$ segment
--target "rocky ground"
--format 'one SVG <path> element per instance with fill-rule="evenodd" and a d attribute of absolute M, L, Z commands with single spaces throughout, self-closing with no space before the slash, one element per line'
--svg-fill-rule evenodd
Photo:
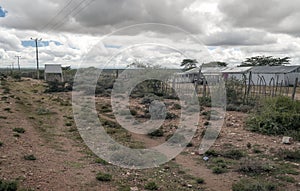
<path fill-rule="evenodd" d="M 267 136 L 246 131 L 244 122 L 248 114 L 237 112 L 227 112 L 222 130 L 219 137 L 207 154 L 199 155 L 198 150 L 204 131 L 211 122 L 207 115 L 211 109 L 203 107 L 196 133 L 191 143 L 181 154 L 169 162 L 156 168 L 143 170 L 136 170 L 124 169 L 107 163 L 96 156 L 85 145 L 77 131 L 73 117 L 70 93 L 62 93 L 44 94 L 45 84 L 39 81 L 28 79 L 17 81 L 11 80 L 1 81 L 0 100 L 0 162 L 0 180 L 18 182 L 19 189 L 36 190 L 151 190 L 185 190 L 230 191 L 233 184 L 238 183 L 241 179 L 254 180 L 260 180 L 278 184 L 278 190 L 282 189 L 294 191 L 300 190 L 299 162 L 281 159 L 280 150 L 299 150 L 300 146 L 298 141 L 289 145 L 281 144 L 282 136 Z M 96 98 L 100 119 L 111 122 L 106 128 L 113 138 L 133 148 L 147 148 L 162 144 L 175 130 L 179 120 L 175 116 L 180 116 L 180 108 L 175 107 L 176 101 L 172 100 L 166 100 L 169 112 L 175 114 L 174 118 L 170 118 L 163 124 L 161 136 L 152 136 L 135 134 L 127 132 L 122 128 L 112 132 L 109 126 L 115 124 L 114 116 L 110 108 L 110 98 L 101 96 Z M 146 121 L 145 106 L 141 104 L 141 99 L 131 99 L 131 108 L 135 113 L 137 119 Z M 241 171 L 241 166 L 245 167 L 248 161 L 259 170 L 255 175 Z M 95 178 L 99 172 L 106 174 L 107 179 Z M 264 168 L 260 170 L 261 163 L 263 163 Z M 202 157 L 208 157 L 206 161 Z"/>

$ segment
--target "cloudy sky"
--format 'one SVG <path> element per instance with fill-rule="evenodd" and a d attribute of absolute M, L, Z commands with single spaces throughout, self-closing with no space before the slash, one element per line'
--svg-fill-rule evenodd
<path fill-rule="evenodd" d="M 6 67 L 12 63 L 16 64 L 16 56 L 21 56 L 21 67 L 35 67 L 35 43 L 29 39 L 34 38 L 43 39 L 38 43 L 41 68 L 45 64 L 57 63 L 74 67 L 82 66 L 113 67 L 122 67 L 136 61 L 159 64 L 165 66 L 178 66 L 183 58 L 196 58 L 200 63 L 211 61 L 223 61 L 233 65 L 237 65 L 248 57 L 260 55 L 283 57 L 290 56 L 292 64 L 300 64 L 300 9 L 300 1 L 296 0 L 196 0 L 50 0 L 1 0 L 0 5 L 0 67 Z"/>

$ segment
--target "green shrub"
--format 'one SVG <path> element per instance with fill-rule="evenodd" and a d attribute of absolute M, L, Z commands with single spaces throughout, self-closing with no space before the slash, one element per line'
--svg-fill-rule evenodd
<path fill-rule="evenodd" d="M 175 103 L 173 107 L 173 108 L 177 110 L 181 109 L 181 105 L 177 103 Z"/>
<path fill-rule="evenodd" d="M 149 182 L 145 185 L 145 189 L 148 190 L 158 190 L 158 187 L 156 183 L 154 182 Z"/>
<path fill-rule="evenodd" d="M 101 164 L 106 165 L 110 164 L 108 162 L 101 158 L 97 158 L 96 157 L 95 162 Z"/>
<path fill-rule="evenodd" d="M 202 133 L 203 138 L 210 140 L 215 139 L 216 139 L 220 136 L 220 132 L 218 130 L 211 127 L 209 127 L 204 131 Z"/>
<path fill-rule="evenodd" d="M 14 128 L 13 131 L 19 133 L 25 133 L 25 129 L 23 128 Z"/>
<path fill-rule="evenodd" d="M 196 181 L 198 184 L 204 184 L 205 182 L 203 178 L 197 178 Z"/>
<path fill-rule="evenodd" d="M 3 146 L 3 142 L 0 141 L 0 147 Z"/>
<path fill-rule="evenodd" d="M 277 176 L 276 178 L 283 181 L 291 183 L 295 183 L 296 182 L 295 178 L 294 178 L 290 176 Z"/>
<path fill-rule="evenodd" d="M 212 149 L 207 151 L 206 150 L 205 155 L 209 156 L 213 156 L 216 157 L 220 155 L 218 152 Z"/>
<path fill-rule="evenodd" d="M 72 123 L 71 122 L 67 122 L 66 124 L 65 122 L 65 126 L 72 126 Z"/>
<path fill-rule="evenodd" d="M 36 160 L 36 157 L 32 154 L 28 155 L 25 155 L 24 158 L 25 160 L 29 160 L 33 161 Z"/>
<path fill-rule="evenodd" d="M 255 112 L 247 119 L 246 123 L 249 130 L 260 133 L 270 135 L 287 135 L 292 137 L 296 140 L 300 141 L 300 101 L 294 101 L 287 97 L 278 97 L 266 99 L 260 103 Z"/>
<path fill-rule="evenodd" d="M 294 150 L 282 149 L 278 151 L 278 156 L 283 159 L 286 160 L 296 162 L 300 162 L 300 150 Z"/>
<path fill-rule="evenodd" d="M 175 119 L 179 117 L 175 114 L 170 112 L 167 112 L 166 117 L 166 119 Z"/>
<path fill-rule="evenodd" d="M 245 153 L 239 150 L 227 150 L 229 151 L 225 151 L 222 155 L 224 157 L 236 160 L 238 160 L 245 156 Z"/>
<path fill-rule="evenodd" d="M 123 185 L 119 187 L 118 190 L 119 191 L 131 191 L 131 190 L 130 186 L 124 185 Z"/>
<path fill-rule="evenodd" d="M 148 132 L 148 136 L 155 137 L 162 137 L 164 135 L 164 131 L 160 128 L 161 129 L 157 129 L 149 133 Z"/>
<path fill-rule="evenodd" d="M 176 133 L 174 134 L 170 134 L 166 137 L 166 141 L 168 141 L 168 142 L 176 144 L 181 143 L 185 143 L 186 141 L 185 137 L 181 134 Z"/>
<path fill-rule="evenodd" d="M 273 167 L 266 163 L 262 161 L 256 159 L 252 159 L 248 158 L 241 161 L 238 170 L 238 172 L 252 176 L 254 176 L 258 175 L 272 172 L 274 169 Z"/>
<path fill-rule="evenodd" d="M 200 97 L 198 98 L 199 104 L 200 106 L 209 107 L 211 107 L 211 98 L 209 97 Z"/>
<path fill-rule="evenodd" d="M 11 181 L 1 180 L 0 178 L 0 191 L 17 191 L 18 185 L 19 184 L 15 181 Z"/>
<path fill-rule="evenodd" d="M 96 179 L 100 181 L 105 181 L 105 182 L 113 180 L 112 179 L 112 175 L 110 174 L 105 173 L 101 172 L 98 172 L 96 176 Z"/>
<path fill-rule="evenodd" d="M 221 174 L 227 172 L 227 169 L 225 168 L 219 167 L 221 166 L 216 166 L 212 168 L 212 172 L 216 174 Z"/>
<path fill-rule="evenodd" d="M 277 187 L 278 186 L 273 183 L 267 182 L 263 180 L 255 180 L 247 179 L 243 179 L 238 182 L 233 184 L 232 187 L 232 191 L 272 191 L 276 190 Z"/>

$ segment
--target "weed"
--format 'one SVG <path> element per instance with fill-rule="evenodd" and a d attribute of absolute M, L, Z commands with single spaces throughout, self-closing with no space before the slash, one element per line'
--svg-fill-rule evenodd
<path fill-rule="evenodd" d="M 7 119 L 7 117 L 5 116 L 0 116 L 0 119 Z"/>
<path fill-rule="evenodd" d="M 268 182 L 261 180 L 245 179 L 243 179 L 238 182 L 233 184 L 232 189 L 232 191 L 272 191 L 276 190 L 277 186 L 277 185 L 273 184 L 275 183 Z"/>
<path fill-rule="evenodd" d="M 158 187 L 156 183 L 154 182 L 149 182 L 145 185 L 145 189 L 148 190 L 158 190 Z"/>
<path fill-rule="evenodd" d="M 23 128 L 14 128 L 13 131 L 19 133 L 25 133 L 25 129 Z"/>
<path fill-rule="evenodd" d="M 29 160 L 33 161 L 36 160 L 36 157 L 32 154 L 28 155 L 25 155 L 24 158 L 25 160 Z"/>
<path fill-rule="evenodd" d="M 101 172 L 98 172 L 96 176 L 96 179 L 100 181 L 105 181 L 105 182 L 113 180 L 112 179 L 112 175 L 110 174 L 105 173 Z"/>
<path fill-rule="evenodd" d="M 3 142 L 0 141 L 0 147 L 3 146 Z"/>

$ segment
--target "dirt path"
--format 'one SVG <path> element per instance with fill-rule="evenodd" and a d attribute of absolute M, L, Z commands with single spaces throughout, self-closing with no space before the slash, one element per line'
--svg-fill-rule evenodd
<path fill-rule="evenodd" d="M 11 92 L 4 97 L 8 97 L 5 101 L 1 101 L 1 110 L 0 115 L 7 119 L 1 119 L 0 138 L 4 145 L 0 149 L 0 176 L 9 179 L 18 179 L 22 187 L 48 191 L 51 190 L 114 190 L 111 185 L 99 183 L 95 178 L 96 172 L 105 168 L 99 164 L 95 164 L 92 158 L 87 155 L 87 150 L 80 141 L 76 141 L 75 135 L 68 131 L 71 127 L 65 126 L 66 121 L 63 116 L 71 114 L 70 107 L 61 106 L 58 102 L 52 101 L 51 95 L 41 94 L 40 89 L 41 83 L 30 79 L 30 83 L 26 82 L 17 82 L 9 86 Z M 14 133 L 12 129 L 17 127 L 25 129 L 25 134 Z M 34 155 L 37 160 L 30 161 L 24 159 L 24 155 Z M 44 110 L 45 114 L 39 115 L 40 110 Z M 8 111 L 4 108 L 10 108 L 10 111 Z"/>

